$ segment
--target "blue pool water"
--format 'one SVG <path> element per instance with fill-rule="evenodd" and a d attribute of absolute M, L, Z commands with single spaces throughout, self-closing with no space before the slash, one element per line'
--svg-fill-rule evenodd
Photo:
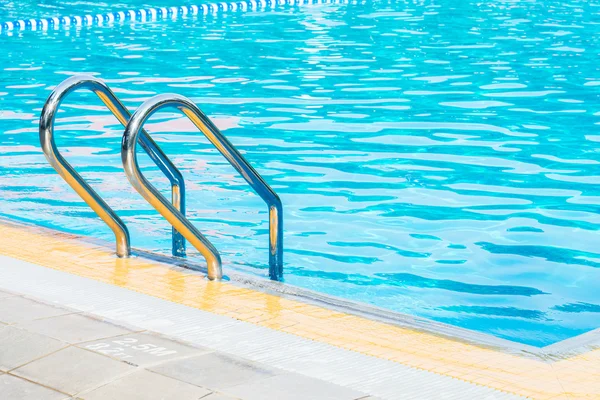
<path fill-rule="evenodd" d="M 283 199 L 285 220 L 285 278 L 288 283 L 538 346 L 557 342 L 600 326 L 600 214 L 600 5 L 586 0 L 478 1 L 444 0 L 302 7 L 139 24 L 0 34 L 0 215 L 112 241 L 112 233 L 49 167 L 38 146 L 37 118 L 53 86 L 72 74 L 86 72 L 103 78 L 131 110 L 156 93 L 175 92 L 194 99 L 274 188 Z M 267 276 L 267 208 L 219 154 L 177 113 L 153 117 L 147 129 L 185 174 L 188 184 L 188 216 L 222 252 L 225 271 L 236 269 Z M 130 226 L 133 246 L 169 254 L 170 226 L 128 186 L 118 154 L 122 128 L 93 95 L 77 93 L 67 100 L 58 119 L 57 141 L 69 161 L 92 183 Z M 150 1 L 115 4 L 45 1 L 45 8 L 15 0 L 0 5 L 0 20 L 59 14 L 168 4 Z M 145 168 L 150 179 L 167 192 L 168 184 L 146 159 Z"/>

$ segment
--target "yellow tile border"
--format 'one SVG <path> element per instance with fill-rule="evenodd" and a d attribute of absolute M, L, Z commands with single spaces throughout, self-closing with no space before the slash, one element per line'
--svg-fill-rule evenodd
<path fill-rule="evenodd" d="M 143 258 L 118 259 L 108 247 L 84 241 L 70 235 L 0 221 L 0 254 L 39 265 L 122 287 L 169 301 L 185 305 L 349 350 L 514 394 L 539 399 L 567 398 L 572 399 L 600 399 L 600 348 L 558 361 L 528 358 L 426 332 L 384 323 L 236 285 L 226 282 L 210 282 L 197 272 L 176 268 Z"/>

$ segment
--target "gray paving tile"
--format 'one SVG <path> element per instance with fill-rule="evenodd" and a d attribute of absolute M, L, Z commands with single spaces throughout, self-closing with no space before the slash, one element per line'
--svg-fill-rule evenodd
<path fill-rule="evenodd" d="M 226 394 L 240 397 L 246 400 L 260 400 L 267 399 L 290 400 L 352 400 L 364 398 L 367 394 L 343 387 L 327 382 L 296 374 L 286 373 L 258 380 L 254 380 L 222 390 Z"/>
<path fill-rule="evenodd" d="M 201 399 L 202 400 L 237 400 L 240 398 L 228 396 L 220 393 L 213 393 Z"/>
<path fill-rule="evenodd" d="M 126 376 L 90 392 L 80 395 L 87 400 L 155 400 L 197 400 L 209 394 L 209 390 L 174 379 L 162 376 L 158 374 L 144 370 L 139 370 L 132 374 Z"/>
<path fill-rule="evenodd" d="M 79 343 L 131 333 L 131 330 L 106 322 L 78 314 L 71 314 L 42 319 L 33 321 L 19 325 L 24 329 L 46 335 L 69 343 Z"/>
<path fill-rule="evenodd" d="M 10 324 L 27 322 L 37 319 L 57 316 L 72 313 L 72 311 L 45 304 L 26 298 L 14 296 L 0 299 L 0 321 Z"/>
<path fill-rule="evenodd" d="M 0 376 L 0 399 L 11 400 L 61 400 L 68 399 L 69 396 L 44 387 L 11 375 L 5 374 Z"/>
<path fill-rule="evenodd" d="M 72 395 L 85 390 L 89 390 L 111 381 L 127 373 L 134 372 L 136 368 L 125 363 L 85 350 L 75 347 L 69 347 L 26 365 L 13 371 L 12 373 L 30 380 Z"/>
<path fill-rule="evenodd" d="M 0 330 L 0 370 L 7 371 L 47 355 L 67 346 L 67 344 L 55 339 L 39 334 L 31 332 L 12 326 L 2 326 Z"/>
<path fill-rule="evenodd" d="M 186 345 L 171 339 L 168 339 L 158 335 L 149 333 L 137 333 L 113 338 L 99 340 L 89 343 L 80 344 L 79 347 L 125 361 L 135 365 L 146 367 L 166 362 L 172 360 L 210 352 L 211 350 L 203 348 L 198 348 Z"/>
<path fill-rule="evenodd" d="M 274 373 L 257 365 L 215 353 L 209 353 L 200 356 L 177 360 L 159 365 L 150 369 L 164 375 L 196 385 L 218 390 L 247 382 L 272 376 Z"/>

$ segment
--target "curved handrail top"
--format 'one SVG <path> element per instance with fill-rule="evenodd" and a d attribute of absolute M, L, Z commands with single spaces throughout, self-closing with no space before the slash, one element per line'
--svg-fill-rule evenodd
<path fill-rule="evenodd" d="M 130 239 L 127 227 L 114 211 L 65 159 L 58 150 L 54 138 L 54 123 L 58 108 L 66 97 L 72 92 L 78 89 L 87 89 L 95 93 L 119 121 L 122 125 L 126 125 L 131 115 L 129 111 L 100 79 L 86 75 L 77 75 L 68 78 L 55 87 L 45 103 L 41 113 L 39 125 L 39 139 L 46 158 L 50 164 L 57 172 L 110 228 L 116 236 L 117 256 L 126 257 L 130 255 Z M 173 193 L 173 201 L 180 210 L 185 210 L 185 190 L 183 176 L 180 172 L 144 130 L 139 142 L 150 157 L 167 177 L 171 181 Z M 177 243 L 177 252 L 185 251 L 185 244 L 182 237 L 174 231 L 173 236 L 174 250 Z"/>
<path fill-rule="evenodd" d="M 147 120 L 155 113 L 166 108 L 175 108 L 184 113 L 207 138 L 230 162 L 233 166 L 264 201 L 271 207 L 276 207 L 280 212 L 282 207 L 280 198 L 249 163 L 245 159 L 198 106 L 186 97 L 176 94 L 167 93 L 154 96 L 143 103 L 132 116 L 126 128 L 123 138 L 122 148 L 126 149 L 126 142 L 136 143 L 128 138 L 136 138 L 140 130 Z M 233 157 L 228 157 L 229 153 Z"/>
<path fill-rule="evenodd" d="M 53 91 L 48 98 L 42 110 L 40 120 L 40 139 L 43 149 L 46 154 L 56 154 L 58 159 L 64 161 L 64 159 L 58 151 L 54 141 L 54 122 L 58 109 L 65 98 L 71 93 L 79 89 L 88 89 L 96 94 L 123 126 L 126 126 L 131 116 L 131 112 L 123 105 L 108 86 L 100 79 L 90 75 L 76 75 L 68 78 L 55 87 Z M 145 131 L 143 131 L 142 138 L 142 145 L 148 151 L 149 144 L 152 149 L 159 157 L 149 154 L 164 174 L 166 174 L 170 181 L 178 184 L 178 186 L 184 186 L 183 176 L 177 168 L 168 158 Z M 54 167 L 53 160 L 49 160 Z M 42 129 L 44 132 L 44 137 L 42 137 Z"/>
<path fill-rule="evenodd" d="M 131 253 L 129 230 L 124 223 L 113 210 L 74 169 L 64 158 L 57 149 L 54 139 L 54 122 L 59 106 L 67 95 L 78 88 L 87 88 L 93 91 L 97 87 L 103 89 L 103 84 L 98 82 L 95 78 L 86 76 L 73 76 L 58 84 L 45 103 L 41 113 L 39 125 L 39 138 L 45 157 L 53 168 L 106 224 L 114 233 L 116 240 L 116 252 L 119 257 L 128 257 Z M 101 98 L 105 104 L 111 99 L 106 96 Z"/>

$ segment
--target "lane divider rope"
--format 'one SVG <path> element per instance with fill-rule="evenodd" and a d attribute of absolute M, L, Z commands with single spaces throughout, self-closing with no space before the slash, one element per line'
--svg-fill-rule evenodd
<path fill-rule="evenodd" d="M 0 33 L 7 31 L 40 30 L 57 29 L 61 27 L 76 26 L 100 26 L 117 22 L 144 22 L 161 20 L 180 16 L 217 14 L 222 12 L 255 11 L 271 9 L 277 6 L 290 5 L 344 4 L 360 4 L 362 0 L 243 0 L 232 2 L 222 2 L 206 3 L 198 5 L 186 5 L 175 7 L 163 7 L 116 11 L 102 14 L 75 16 L 62 16 L 37 19 L 33 18 L 0 23 Z"/>

